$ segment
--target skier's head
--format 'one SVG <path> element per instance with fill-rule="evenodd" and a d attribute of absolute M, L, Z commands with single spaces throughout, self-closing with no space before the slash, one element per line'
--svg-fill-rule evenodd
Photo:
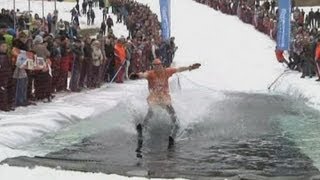
<path fill-rule="evenodd" d="M 162 64 L 161 60 L 157 58 L 158 59 L 156 59 L 151 63 L 154 65 L 162 65 Z"/>
<path fill-rule="evenodd" d="M 155 71 L 160 71 L 164 68 L 163 67 L 161 60 L 157 58 L 158 59 L 155 59 L 152 63 L 153 67 Z"/>

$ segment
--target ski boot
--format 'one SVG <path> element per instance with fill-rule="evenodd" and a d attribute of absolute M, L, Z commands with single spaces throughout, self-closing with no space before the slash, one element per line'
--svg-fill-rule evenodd
<path fill-rule="evenodd" d="M 168 149 L 172 148 L 174 145 L 174 138 L 171 136 L 169 136 L 168 147 Z"/>
<path fill-rule="evenodd" d="M 142 125 L 140 124 L 139 123 L 136 127 L 137 133 L 138 133 L 138 137 L 141 137 L 142 139 Z"/>

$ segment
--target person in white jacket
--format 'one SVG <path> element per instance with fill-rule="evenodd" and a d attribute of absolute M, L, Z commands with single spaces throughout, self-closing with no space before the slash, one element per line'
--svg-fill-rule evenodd
<path fill-rule="evenodd" d="M 102 65 L 103 59 L 103 55 L 100 46 L 100 42 L 98 40 L 94 40 L 96 41 L 93 41 L 91 47 L 92 45 L 92 81 L 93 87 L 100 87 L 99 74 L 100 66 Z"/>

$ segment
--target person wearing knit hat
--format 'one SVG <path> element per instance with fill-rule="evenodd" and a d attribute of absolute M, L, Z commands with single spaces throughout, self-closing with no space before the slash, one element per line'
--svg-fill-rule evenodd
<path fill-rule="evenodd" d="M 169 138 L 169 148 L 174 145 L 174 139 L 179 128 L 178 121 L 175 111 L 171 103 L 171 98 L 169 92 L 169 85 L 168 80 L 173 74 L 189 70 L 189 71 L 200 68 L 201 64 L 197 63 L 186 67 L 172 68 L 165 68 L 162 63 L 160 59 L 156 59 L 152 62 L 153 70 L 138 73 L 134 73 L 130 75 L 130 79 L 134 80 L 144 78 L 142 79 L 147 79 L 148 83 L 149 95 L 147 100 L 149 107 L 148 112 L 143 121 L 136 126 L 137 132 L 138 130 L 138 135 L 139 139 L 142 139 L 142 128 L 147 125 L 148 121 L 153 117 L 155 107 L 160 107 L 166 110 L 170 116 L 172 123 L 171 132 Z"/>
<path fill-rule="evenodd" d="M 40 31 L 39 34 L 41 37 L 44 37 L 46 33 L 44 31 Z"/>
<path fill-rule="evenodd" d="M 38 35 L 34 38 L 33 43 L 35 44 L 39 44 L 43 43 L 43 39 L 41 35 Z"/>
<path fill-rule="evenodd" d="M 23 31 L 22 31 L 18 33 L 18 38 L 26 38 L 27 36 L 27 34 Z"/>

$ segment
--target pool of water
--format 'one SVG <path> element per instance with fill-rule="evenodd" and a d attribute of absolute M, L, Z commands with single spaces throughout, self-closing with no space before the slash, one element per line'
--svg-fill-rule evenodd
<path fill-rule="evenodd" d="M 218 177 L 232 177 L 241 175 L 259 177 L 283 177 L 295 179 L 307 179 L 318 174 L 320 135 L 318 131 L 320 115 L 317 111 L 307 106 L 300 100 L 277 95 L 252 94 L 240 93 L 224 93 L 224 98 L 217 99 L 209 94 L 193 93 L 194 100 L 183 99 L 191 94 L 186 93 L 177 96 L 175 104 L 181 124 L 181 128 L 174 147 L 168 149 L 168 139 L 170 124 L 168 116 L 160 109 L 144 134 L 143 143 L 141 147 L 141 153 L 137 153 L 136 149 L 140 147 L 135 129 L 135 123 L 144 116 L 145 111 L 132 108 L 132 102 L 121 103 L 116 107 L 88 121 L 84 121 L 55 133 L 50 134 L 32 143 L 22 146 L 22 150 L 33 152 L 36 157 L 19 157 L 8 159 L 2 162 L 17 166 L 26 166 L 31 167 L 38 165 L 70 170 L 93 172 L 115 173 L 130 176 L 164 177 L 168 178 L 175 177 L 182 177 L 196 179 Z"/>

